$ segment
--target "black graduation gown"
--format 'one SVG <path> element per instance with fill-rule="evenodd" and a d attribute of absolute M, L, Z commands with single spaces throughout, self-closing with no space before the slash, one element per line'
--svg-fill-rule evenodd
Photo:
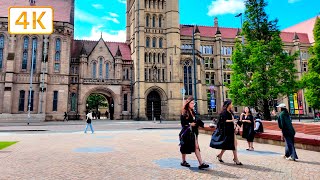
<path fill-rule="evenodd" d="M 243 124 L 243 128 L 242 137 L 246 139 L 247 139 L 248 142 L 253 142 L 255 132 L 254 131 L 254 122 L 253 117 L 254 116 L 250 115 L 246 117 L 245 116 L 244 114 L 242 118 L 244 120 L 250 120 L 251 122 L 252 123 L 245 122 L 241 123 Z"/>

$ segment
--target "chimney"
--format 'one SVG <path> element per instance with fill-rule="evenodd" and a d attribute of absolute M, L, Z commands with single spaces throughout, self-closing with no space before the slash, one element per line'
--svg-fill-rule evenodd
<path fill-rule="evenodd" d="M 214 19 L 214 27 L 218 27 L 218 18 L 216 16 Z"/>

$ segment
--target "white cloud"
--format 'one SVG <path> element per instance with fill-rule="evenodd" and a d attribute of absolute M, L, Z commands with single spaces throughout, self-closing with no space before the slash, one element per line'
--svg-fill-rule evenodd
<path fill-rule="evenodd" d="M 77 8 L 75 8 L 75 20 L 77 20 L 83 22 L 87 22 L 92 24 L 96 24 L 99 23 L 99 18 L 91 14 L 81 10 Z"/>
<path fill-rule="evenodd" d="M 245 8 L 244 0 L 214 0 L 216 1 L 212 1 L 211 5 L 209 5 L 208 10 L 208 15 L 211 16 L 227 14 L 234 14 L 242 12 L 246 9 Z"/>
<path fill-rule="evenodd" d="M 92 27 L 91 32 L 89 36 L 77 37 L 75 38 L 77 39 L 94 40 L 99 40 L 101 36 L 101 32 L 102 32 L 102 36 L 105 41 L 121 42 L 125 42 L 126 40 L 126 30 L 113 31 L 112 33 L 106 32 L 104 32 L 100 29 L 104 27 L 101 25 L 96 26 Z"/>
<path fill-rule="evenodd" d="M 115 13 L 111 12 L 109 12 L 110 16 L 114 17 L 118 17 L 119 15 Z"/>
<path fill-rule="evenodd" d="M 301 1 L 299 0 L 288 0 L 288 3 L 295 3 Z"/>
<path fill-rule="evenodd" d="M 111 21 L 117 24 L 121 24 L 120 23 L 117 18 L 115 18 L 106 16 L 101 18 L 108 21 Z"/>
<path fill-rule="evenodd" d="M 92 4 L 92 6 L 96 9 L 104 9 L 104 7 L 100 4 Z"/>
<path fill-rule="evenodd" d="M 117 0 L 121 3 L 126 4 L 126 0 Z"/>

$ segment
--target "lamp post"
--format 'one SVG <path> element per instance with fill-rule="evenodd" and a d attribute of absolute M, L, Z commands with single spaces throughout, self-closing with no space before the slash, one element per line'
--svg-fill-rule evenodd
<path fill-rule="evenodd" d="M 194 110 L 196 114 L 198 113 L 197 110 L 197 71 L 196 66 L 197 62 L 195 56 L 195 36 L 194 38 L 195 31 L 194 27 L 196 26 L 192 25 L 184 25 L 184 27 L 192 27 L 192 49 L 193 65 L 193 70 L 194 68 L 193 75 L 194 90 L 193 92 L 194 96 L 193 94 L 195 104 L 194 106 Z"/>
<path fill-rule="evenodd" d="M 244 14 L 240 13 L 234 17 L 240 17 L 241 27 L 241 32 L 243 29 L 243 24 L 242 15 Z M 242 44 L 244 44 L 244 36 L 242 35 L 241 34 L 242 38 Z"/>
<path fill-rule="evenodd" d="M 40 99 L 41 97 L 40 104 L 41 104 L 40 107 L 40 113 L 44 113 L 43 112 L 42 108 L 43 109 L 42 105 L 43 107 L 43 103 L 44 87 L 44 82 L 46 67 L 46 63 L 47 49 L 48 41 L 47 37 L 49 36 L 45 35 L 44 38 L 44 42 L 43 57 L 43 62 L 42 75 L 41 82 L 42 80 L 41 87 L 41 95 Z"/>
<path fill-rule="evenodd" d="M 28 99 L 28 118 L 27 125 L 29 125 L 31 117 L 30 112 L 31 114 L 30 110 L 31 112 L 31 102 L 32 90 L 33 78 L 33 74 L 34 62 L 36 54 L 35 55 L 36 42 L 35 44 L 33 38 L 32 40 L 32 52 L 31 63 L 30 78 L 29 96 Z"/>

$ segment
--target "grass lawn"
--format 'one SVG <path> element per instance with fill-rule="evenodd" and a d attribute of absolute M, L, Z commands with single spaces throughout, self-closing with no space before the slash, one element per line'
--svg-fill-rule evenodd
<path fill-rule="evenodd" d="M 1 142 L 0 140 L 0 150 L 12 145 L 18 142 Z"/>

